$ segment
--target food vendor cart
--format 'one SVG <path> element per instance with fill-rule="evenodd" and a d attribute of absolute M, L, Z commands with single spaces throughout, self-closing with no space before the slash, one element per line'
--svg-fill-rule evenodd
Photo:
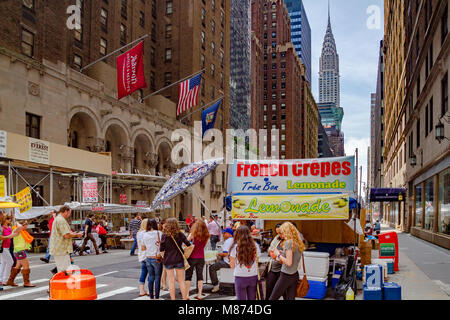
<path fill-rule="evenodd" d="M 232 214 L 232 220 L 264 220 L 264 231 L 271 230 L 275 236 L 275 224 L 289 220 L 298 228 L 310 245 L 305 255 L 306 271 L 310 278 L 318 277 L 322 283 L 328 277 L 330 261 L 341 258 L 341 253 L 349 255 L 353 253 L 344 248 L 356 248 L 355 233 L 346 223 L 350 218 L 350 210 L 349 205 L 355 189 L 355 156 L 348 157 L 290 160 L 237 160 L 230 166 L 231 176 L 230 182 Z M 320 262 L 325 266 L 319 268 L 317 264 L 319 255 L 327 258 Z M 321 270 L 319 275 L 314 274 L 317 270 Z M 307 254 L 313 250 L 314 254 Z"/>

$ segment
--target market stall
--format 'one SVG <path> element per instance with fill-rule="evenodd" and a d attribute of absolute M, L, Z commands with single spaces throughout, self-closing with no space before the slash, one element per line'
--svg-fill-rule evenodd
<path fill-rule="evenodd" d="M 356 272 L 354 264 L 347 266 L 350 256 L 356 262 L 358 238 L 355 234 L 356 219 L 353 223 L 353 229 L 347 224 L 350 220 L 351 216 L 350 204 L 354 196 L 355 184 L 355 156 L 350 157 L 291 160 L 263 160 L 259 161 L 237 160 L 230 166 L 231 176 L 230 182 L 232 220 L 263 220 L 264 232 L 271 230 L 275 236 L 275 224 L 290 220 L 302 234 L 309 244 L 305 256 L 306 272 L 310 282 L 311 291 L 315 291 L 309 298 L 323 298 L 331 276 L 330 271 L 334 273 L 338 269 L 349 270 L 353 268 L 352 273 Z M 304 272 L 300 269 L 300 275 Z"/>

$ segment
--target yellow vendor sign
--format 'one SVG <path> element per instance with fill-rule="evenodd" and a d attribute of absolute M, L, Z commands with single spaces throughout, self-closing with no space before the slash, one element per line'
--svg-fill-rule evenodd
<path fill-rule="evenodd" d="M 328 194 L 319 195 L 237 195 L 232 197 L 232 218 L 237 219 L 252 220 L 256 219 L 271 220 L 345 220 L 349 219 L 349 195 L 339 194 L 332 195 Z"/>
<path fill-rule="evenodd" d="M 26 188 L 22 190 L 15 195 L 16 197 L 16 201 L 20 206 L 20 212 L 22 213 L 27 211 L 31 209 L 32 207 L 32 199 L 30 189 L 31 188 L 27 187 Z"/>
<path fill-rule="evenodd" d="M 0 176 L 0 198 L 2 197 L 6 197 L 6 180 L 5 176 L 1 175 Z"/>

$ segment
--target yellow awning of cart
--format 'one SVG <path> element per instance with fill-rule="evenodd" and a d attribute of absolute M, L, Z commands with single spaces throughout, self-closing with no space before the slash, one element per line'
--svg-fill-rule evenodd
<path fill-rule="evenodd" d="M 0 202 L 0 209 L 7 209 L 14 208 L 18 208 L 21 206 L 17 204 L 12 202 Z"/>

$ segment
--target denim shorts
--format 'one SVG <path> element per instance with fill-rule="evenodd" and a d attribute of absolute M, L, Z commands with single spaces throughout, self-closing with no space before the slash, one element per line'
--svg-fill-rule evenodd
<path fill-rule="evenodd" d="M 20 260 L 24 260 L 28 258 L 28 252 L 26 250 L 22 250 L 22 251 L 15 252 L 14 255 L 15 253 L 15 258 L 20 261 Z"/>
<path fill-rule="evenodd" d="M 181 263 L 174 264 L 164 265 L 165 269 L 171 270 L 174 269 L 183 269 L 184 271 L 184 262 L 179 262 Z"/>

